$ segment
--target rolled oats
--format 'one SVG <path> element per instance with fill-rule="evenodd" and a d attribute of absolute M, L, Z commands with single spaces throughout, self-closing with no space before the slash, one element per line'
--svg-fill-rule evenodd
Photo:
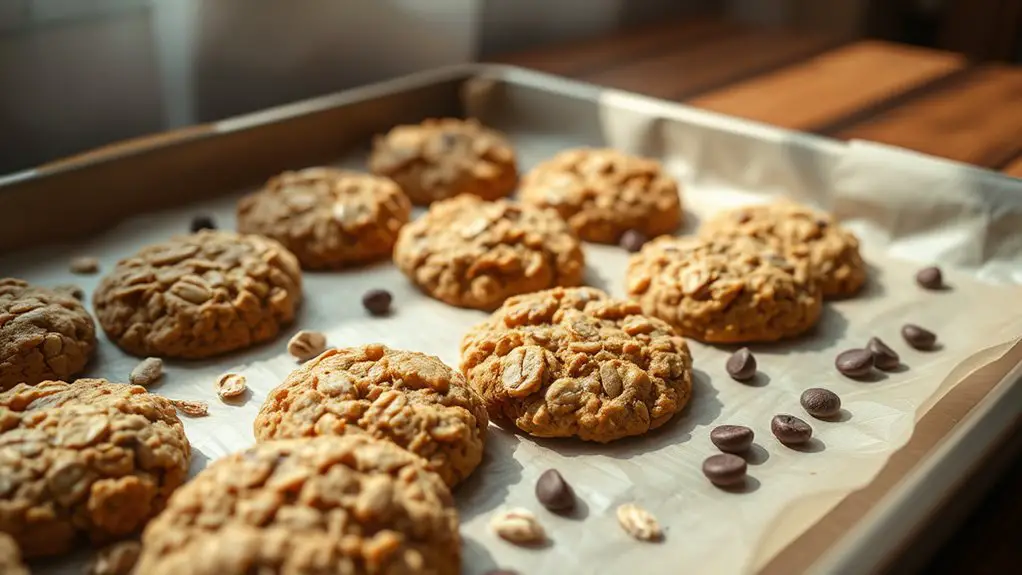
<path fill-rule="evenodd" d="M 154 383 L 162 377 L 163 373 L 163 363 L 162 359 L 155 357 L 148 357 L 137 365 L 131 372 L 129 376 L 129 383 L 145 387 Z"/>
<path fill-rule="evenodd" d="M 634 504 L 628 503 L 618 507 L 616 513 L 618 521 L 623 530 L 635 539 L 643 541 L 656 541 L 662 539 L 663 534 L 659 524 L 653 515 L 644 509 Z"/>
<path fill-rule="evenodd" d="M 288 353 L 298 361 L 303 362 L 307 361 L 317 356 L 326 349 L 327 342 L 325 334 L 315 331 L 301 330 L 290 339 L 287 346 Z"/>
<path fill-rule="evenodd" d="M 79 274 L 92 274 L 99 271 L 99 260 L 93 257 L 83 256 L 71 258 L 69 265 L 69 268 L 72 273 Z"/>
<path fill-rule="evenodd" d="M 532 512 L 522 508 L 514 508 L 496 514 L 491 518 L 490 526 L 497 535 L 510 542 L 521 545 L 540 543 L 546 539 L 545 530 Z"/>
<path fill-rule="evenodd" d="M 173 405 L 177 410 L 186 415 L 194 417 L 200 417 L 208 415 L 208 403 L 201 401 L 177 400 L 170 400 Z"/>
<path fill-rule="evenodd" d="M 244 375 L 233 373 L 228 373 L 221 376 L 216 383 L 216 391 L 218 396 L 221 400 L 234 398 L 244 394 L 247 388 L 247 379 Z"/>

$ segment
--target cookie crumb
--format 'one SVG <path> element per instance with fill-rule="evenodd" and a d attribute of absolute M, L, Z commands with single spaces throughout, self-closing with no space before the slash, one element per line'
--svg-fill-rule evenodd
<path fill-rule="evenodd" d="M 227 373 L 220 377 L 216 383 L 216 389 L 218 397 L 222 400 L 237 397 L 243 394 L 247 388 L 247 378 L 243 375 L 232 373 Z"/>
<path fill-rule="evenodd" d="M 131 372 L 129 376 L 129 382 L 134 385 L 147 386 L 159 380 L 163 374 L 163 363 L 161 359 L 156 357 L 148 357 L 137 365 Z"/>
<path fill-rule="evenodd" d="M 659 524 L 653 515 L 644 509 L 634 504 L 630 503 L 619 506 L 616 513 L 619 523 L 626 533 L 638 540 L 643 541 L 658 541 L 664 536 Z"/>
<path fill-rule="evenodd" d="M 545 530 L 532 512 L 522 508 L 514 508 L 495 515 L 490 522 L 490 526 L 498 536 L 514 544 L 525 545 L 538 543 L 546 539 Z"/>
<path fill-rule="evenodd" d="M 321 354 L 326 348 L 326 336 L 322 332 L 301 330 L 290 339 L 287 345 L 287 350 L 289 354 L 299 362 L 305 362 Z"/>
<path fill-rule="evenodd" d="M 208 415 L 208 403 L 201 401 L 196 401 L 180 400 L 170 399 L 171 402 L 177 410 L 186 415 L 193 417 L 202 417 Z"/>
<path fill-rule="evenodd" d="M 93 257 L 81 256 L 70 259 L 69 269 L 72 273 L 79 274 L 93 274 L 99 271 L 99 260 Z"/>

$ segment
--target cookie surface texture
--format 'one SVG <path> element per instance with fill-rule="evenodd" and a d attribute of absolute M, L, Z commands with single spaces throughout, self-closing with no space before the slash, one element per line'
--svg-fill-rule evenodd
<path fill-rule="evenodd" d="M 84 369 L 96 346 L 95 324 L 87 311 L 69 290 L 38 287 L 16 278 L 0 279 L 0 391 L 9 389 L 20 383 L 33 385 L 45 380 L 70 378 Z"/>
<path fill-rule="evenodd" d="M 523 203 L 557 210 L 582 240 L 615 245 L 626 231 L 635 230 L 650 238 L 675 231 L 681 224 L 682 208 L 678 183 L 665 173 L 658 162 L 609 149 L 591 149 L 584 148 L 564 151 L 537 166 L 523 178 L 520 194 Z"/>
<path fill-rule="evenodd" d="M 119 262 L 113 271 L 101 280 L 93 298 L 97 319 L 112 341 L 132 355 L 178 358 L 205 358 L 248 347 L 271 339 L 293 319 L 302 297 L 300 269 L 296 257 L 277 242 L 267 238 L 224 231 L 201 231 L 194 234 L 174 237 L 166 242 L 145 247 L 133 256 Z"/>
<path fill-rule="evenodd" d="M 426 469 L 424 460 L 390 443 L 363 435 L 269 441 L 214 462 L 175 494 L 164 513 L 146 528 L 137 573 L 159 575 L 333 574 L 455 574 L 460 572 L 460 541 L 457 512 L 449 491 L 439 476 Z"/>
<path fill-rule="evenodd" d="M 730 238 L 741 236 L 751 237 L 767 243 L 791 257 L 805 262 L 810 272 L 816 276 L 825 297 L 841 298 L 855 295 L 864 284 L 867 276 L 867 267 L 860 253 L 859 241 L 854 234 L 840 225 L 831 215 L 788 200 L 784 200 L 768 204 L 735 208 L 719 213 L 701 226 L 700 234 L 707 237 Z"/>
<path fill-rule="evenodd" d="M 20 551 L 14 539 L 5 533 L 0 532 L 0 574 L 7 575 L 29 575 L 29 571 L 22 562 Z"/>
<path fill-rule="evenodd" d="M 527 433 L 541 437 L 578 437 L 587 441 L 604 442 L 642 434 L 667 422 L 689 402 L 692 385 L 692 359 L 686 341 L 664 322 L 644 315 L 637 303 L 609 298 L 604 292 L 591 288 L 554 289 L 511 298 L 486 321 L 473 328 L 463 339 L 461 347 L 461 366 L 470 385 L 482 396 L 494 421 L 509 421 Z"/>
<path fill-rule="evenodd" d="M 170 494 L 187 479 L 191 451 L 181 423 L 170 401 L 148 393 L 142 387 L 91 379 L 81 379 L 73 383 L 49 381 L 33 386 L 21 385 L 0 394 L 0 530 L 15 538 L 26 558 L 69 552 L 78 540 L 99 544 L 126 537 L 140 530 L 148 520 L 163 509 Z"/>
<path fill-rule="evenodd" d="M 626 275 L 626 293 L 641 304 L 644 311 L 673 325 L 684 335 L 704 342 L 725 343 L 772 341 L 801 334 L 814 326 L 821 315 L 822 295 L 818 284 L 801 263 L 786 258 L 765 244 L 748 238 L 710 239 L 695 237 L 676 238 L 664 236 L 646 244 L 641 251 L 630 259 Z"/>
<path fill-rule="evenodd" d="M 504 136 L 472 119 L 443 118 L 426 120 L 420 124 L 397 126 L 388 133 L 375 139 L 369 162 L 370 172 L 393 179 L 415 205 L 423 205 L 462 194 L 471 194 L 484 199 L 492 200 L 508 196 L 514 189 L 518 181 L 515 152 Z"/>
<path fill-rule="evenodd" d="M 510 296 L 561 286 L 575 286 L 583 280 L 584 258 L 580 242 L 567 225 L 554 211 L 524 206 L 505 200 L 489 202 L 467 195 L 435 203 L 425 215 L 405 226 L 400 233 L 393 257 L 396 265 L 427 294 L 450 305 L 486 310 L 494 309 Z"/>
<path fill-rule="evenodd" d="M 262 235 L 278 241 L 293 253 L 305 269 L 336 269 L 389 258 L 399 230 L 410 218 L 411 204 L 396 183 L 386 178 L 331 168 L 311 168 L 295 172 L 286 172 L 273 178 L 260 190 L 242 198 L 237 205 L 238 228 L 241 233 Z"/>
<path fill-rule="evenodd" d="M 424 458 L 430 469 L 438 473 L 451 487 L 469 475 L 481 462 L 488 423 L 486 412 L 478 395 L 467 386 L 462 375 L 431 355 L 390 349 L 380 345 L 329 350 L 292 372 L 283 383 L 269 394 L 253 426 L 257 440 L 365 433 L 390 441 Z"/>

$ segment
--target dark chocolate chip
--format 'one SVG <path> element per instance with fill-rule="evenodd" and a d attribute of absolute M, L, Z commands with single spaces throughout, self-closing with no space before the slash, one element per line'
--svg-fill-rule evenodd
<path fill-rule="evenodd" d="M 575 503 L 574 491 L 556 469 L 549 469 L 542 474 L 537 481 L 535 489 L 536 497 L 545 508 L 552 511 L 565 511 L 574 507 Z"/>
<path fill-rule="evenodd" d="M 757 369 L 757 363 L 755 358 L 748 348 L 743 347 L 731 355 L 726 362 L 726 372 L 734 379 L 740 381 L 745 381 L 750 379 L 755 376 Z"/>
<path fill-rule="evenodd" d="M 724 487 L 737 485 L 745 481 L 747 470 L 747 464 L 745 460 L 739 456 L 727 453 L 722 453 L 711 456 L 704 460 L 702 467 L 704 475 L 715 485 Z"/>
<path fill-rule="evenodd" d="M 710 440 L 717 448 L 726 453 L 742 453 L 748 451 L 752 444 L 754 439 L 754 434 L 753 430 L 747 427 L 738 425 L 720 425 L 711 430 L 710 435 Z"/>
<path fill-rule="evenodd" d="M 917 284 L 924 288 L 931 290 L 937 290 L 943 288 L 943 283 L 942 272 L 940 268 L 935 266 L 931 266 L 922 269 L 918 271 L 915 277 Z"/>
<path fill-rule="evenodd" d="M 824 419 L 833 417 L 840 413 L 841 407 L 841 401 L 839 396 L 833 392 L 829 390 L 821 388 L 809 388 L 804 391 L 799 399 L 802 406 L 811 416 Z"/>
<path fill-rule="evenodd" d="M 901 333 L 906 342 L 912 347 L 919 350 L 928 350 L 933 348 L 936 342 L 937 338 L 936 334 L 926 329 L 914 324 L 906 324 L 901 328 Z"/>
<path fill-rule="evenodd" d="M 368 291 L 363 295 L 362 302 L 364 307 L 368 310 L 371 315 L 380 316 L 388 314 L 392 303 L 392 296 L 389 291 L 381 289 L 373 289 Z"/>
<path fill-rule="evenodd" d="M 889 371 L 896 369 L 900 366 L 900 355 L 877 337 L 873 337 L 868 342 L 866 348 L 873 354 L 874 362 L 874 366 L 880 370 Z"/>
<path fill-rule="evenodd" d="M 812 438 L 812 427 L 802 419 L 788 414 L 779 414 L 774 417 L 771 422 L 771 430 L 775 437 L 782 443 L 789 445 L 799 445 L 807 443 Z"/>
<path fill-rule="evenodd" d="M 212 217 L 205 215 L 194 216 L 191 221 L 190 226 L 190 231 L 193 233 L 203 230 L 213 230 L 218 229 Z"/>
<path fill-rule="evenodd" d="M 632 253 L 638 252 L 649 239 L 647 236 L 638 230 L 631 229 L 625 231 L 621 236 L 619 240 L 619 246 Z"/>
<path fill-rule="evenodd" d="M 874 360 L 872 352 L 867 349 L 852 349 L 840 353 L 835 359 L 835 366 L 840 373 L 849 377 L 856 378 L 864 377 L 868 375 L 872 372 L 874 365 Z"/>

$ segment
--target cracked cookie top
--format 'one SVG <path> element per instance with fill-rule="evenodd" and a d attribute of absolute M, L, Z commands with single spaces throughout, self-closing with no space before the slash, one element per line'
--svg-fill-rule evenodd
<path fill-rule="evenodd" d="M 581 282 L 584 271 L 584 258 L 580 242 L 556 212 L 517 204 L 506 200 L 487 202 L 469 194 L 433 204 L 426 214 L 402 228 L 394 253 L 394 262 L 415 284 L 432 297 L 456 306 L 487 310 L 494 309 L 511 296 L 559 286 L 574 286 Z"/>
<path fill-rule="evenodd" d="M 790 260 L 764 243 L 743 236 L 731 239 L 688 237 L 662 237 L 647 244 L 630 259 L 626 275 L 626 288 L 629 295 L 640 303 L 644 311 L 677 327 L 683 335 L 705 342 L 728 343 L 770 341 L 801 334 L 815 325 L 821 313 L 822 297 L 818 283 L 800 262 Z"/>
<path fill-rule="evenodd" d="M 843 227 L 830 215 L 789 200 L 784 200 L 768 204 L 741 207 L 721 212 L 701 226 L 699 233 L 704 236 L 717 238 L 750 237 L 767 243 L 792 258 L 805 262 L 810 273 L 815 275 L 825 297 L 847 297 L 857 293 L 866 280 L 867 268 L 859 250 L 859 241 L 855 235 Z"/>
<path fill-rule="evenodd" d="M 22 280 L 7 278 L 0 280 L 0 392 L 21 383 L 34 384 L 51 379 L 65 379 L 80 373 L 87 364 L 96 345 L 95 326 L 92 318 L 70 289 L 49 289 L 31 285 Z"/>
<path fill-rule="evenodd" d="M 307 269 L 334 269 L 389 257 L 399 230 L 409 219 L 412 205 L 395 182 L 386 178 L 331 168 L 311 168 L 295 172 L 286 172 L 273 178 L 260 190 L 241 198 L 237 207 L 239 232 L 261 235 L 275 239 L 296 255 L 302 266 Z"/>
<path fill-rule="evenodd" d="M 564 151 L 537 166 L 524 177 L 519 196 L 523 203 L 557 210 L 582 240 L 603 243 L 616 244 L 625 231 L 635 230 L 650 238 L 675 231 L 681 223 L 681 202 L 677 181 L 664 173 L 659 163 L 653 160 L 630 155 L 611 149 L 582 148 Z"/>
<path fill-rule="evenodd" d="M 558 288 L 511 298 L 485 322 L 476 326 L 464 337 L 461 347 L 461 366 L 470 385 L 482 396 L 492 419 L 512 422 L 525 432 L 540 437 L 576 436 L 584 440 L 606 442 L 643 433 L 665 424 L 689 402 L 692 384 L 692 361 L 687 342 L 665 322 L 644 315 L 637 303 L 613 299 L 600 290 L 585 287 L 569 289 Z"/>
<path fill-rule="evenodd" d="M 100 283 L 94 295 L 94 306 L 99 322 L 111 340 L 127 352 L 139 356 L 187 358 L 205 358 L 244 348 L 274 338 L 282 326 L 291 322 L 302 297 L 300 269 L 296 257 L 276 241 L 259 236 L 208 230 L 176 237 L 165 242 L 145 247 L 132 257 L 122 260 Z"/>
<path fill-rule="evenodd" d="M 424 458 L 430 469 L 438 473 L 451 487 L 469 475 L 481 462 L 488 423 L 486 412 L 478 395 L 467 386 L 462 375 L 446 365 L 436 357 L 416 352 L 394 350 L 378 344 L 359 347 L 328 350 L 291 373 L 284 382 L 270 393 L 254 423 L 255 437 L 260 440 L 369 432 L 372 436 L 388 440 Z"/>
<path fill-rule="evenodd" d="M 95 379 L 81 379 L 73 383 L 47 381 L 34 386 L 20 385 L 0 394 L 0 530 L 14 536 L 26 558 L 66 553 L 80 539 L 99 544 L 131 535 L 162 510 L 170 494 L 187 479 L 191 451 L 181 423 L 170 400 L 145 392 L 145 388 Z"/>
<path fill-rule="evenodd" d="M 423 205 L 462 194 L 471 194 L 489 200 L 505 197 L 513 191 L 517 183 L 517 170 L 514 150 L 504 136 L 472 119 L 443 118 L 426 120 L 420 124 L 397 126 L 388 133 L 375 139 L 369 162 L 370 170 L 375 174 L 394 179 L 414 204 Z"/>
<path fill-rule="evenodd" d="M 460 542 L 457 513 L 450 492 L 438 475 L 428 470 L 424 460 L 387 441 L 373 439 L 365 434 L 266 442 L 214 462 L 171 497 L 167 509 L 145 530 L 137 572 L 149 575 L 245 575 L 253 573 L 304 574 L 444 574 L 460 572 Z"/>

